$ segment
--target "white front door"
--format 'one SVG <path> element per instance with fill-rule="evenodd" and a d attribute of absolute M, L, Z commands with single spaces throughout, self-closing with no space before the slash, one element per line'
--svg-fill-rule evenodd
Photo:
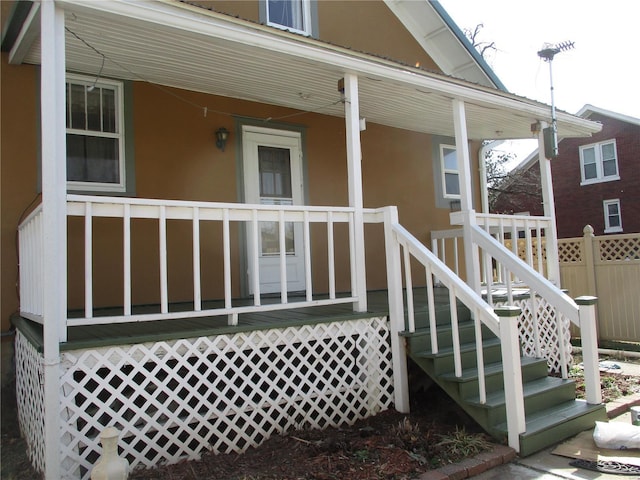
<path fill-rule="evenodd" d="M 245 203 L 269 205 L 303 205 L 301 134 L 296 132 L 249 126 L 243 126 L 243 155 Z M 259 222 L 258 242 L 260 293 L 275 293 L 281 291 L 279 237 L 279 222 Z M 301 291 L 305 289 L 305 275 L 302 224 L 287 222 L 285 226 L 286 267 L 287 291 Z M 254 268 L 250 256 L 253 251 L 253 233 L 249 225 L 247 238 L 248 238 L 249 293 L 254 294 Z"/>

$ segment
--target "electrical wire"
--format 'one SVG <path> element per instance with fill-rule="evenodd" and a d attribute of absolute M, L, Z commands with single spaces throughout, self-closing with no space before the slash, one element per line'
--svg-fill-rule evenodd
<path fill-rule="evenodd" d="M 100 51 L 79 35 L 68 27 L 64 26 L 66 31 L 93 51 L 102 57 L 102 66 L 94 83 L 94 86 L 101 74 L 104 66 L 105 59 L 138 80 L 147 83 L 166 94 L 171 96 L 203 112 L 205 118 L 209 112 L 231 117 L 235 116 L 236 114 L 229 112 L 217 110 L 207 106 L 196 103 L 162 86 L 152 82 Z M 262 121 L 266 122 L 277 121 L 295 117 L 311 113 L 318 113 L 328 108 L 346 101 L 341 98 L 330 103 L 322 105 L 312 110 L 306 110 L 280 116 L 263 118 Z"/>

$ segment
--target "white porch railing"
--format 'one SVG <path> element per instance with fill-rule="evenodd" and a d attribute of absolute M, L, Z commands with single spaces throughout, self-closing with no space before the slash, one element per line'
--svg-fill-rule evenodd
<path fill-rule="evenodd" d="M 242 313 L 357 302 L 358 282 L 365 282 L 365 278 L 358 278 L 355 272 L 354 209 L 349 207 L 284 206 L 213 203 L 165 200 L 67 195 L 67 217 L 83 217 L 84 273 L 84 315 L 67 319 L 67 326 L 73 326 L 192 317 L 229 315 L 229 325 L 237 324 L 237 316 Z M 122 242 L 122 314 L 96 316 L 94 310 L 95 297 L 93 264 L 94 256 L 94 218 L 121 218 L 123 235 Z M 131 224 L 140 219 L 154 219 L 158 223 L 159 312 L 139 313 L 132 307 L 132 239 L 135 234 Z M 19 225 L 21 316 L 42 322 L 43 306 L 42 264 L 43 260 L 42 210 L 40 205 Z M 191 222 L 193 245 L 192 251 L 193 291 L 192 308 L 178 312 L 169 310 L 168 260 L 167 223 L 170 219 Z M 207 222 L 222 225 L 222 238 L 220 255 L 223 259 L 224 300 L 221 307 L 209 308 L 202 298 L 201 272 L 203 268 L 200 252 L 202 239 L 201 226 Z M 253 305 L 235 304 L 232 298 L 232 270 L 230 226 L 233 222 L 245 225 L 249 239 L 248 260 L 252 267 Z M 279 232 L 279 250 L 276 256 L 279 265 L 280 285 L 279 299 L 270 297 L 267 303 L 261 299 L 258 258 L 260 222 L 275 222 Z M 284 234 L 285 226 L 290 221 L 302 226 L 305 285 L 304 299 L 289 299 L 287 292 L 287 255 Z M 314 299 L 310 229 L 311 224 L 324 224 L 327 231 L 326 262 L 328 294 Z M 336 260 L 338 253 L 349 257 L 351 277 L 351 290 L 349 295 L 336 295 Z M 348 240 L 346 246 L 334 239 L 334 230 L 338 224 L 348 225 Z M 382 214 L 375 210 L 364 210 L 365 222 L 382 223 Z"/>
<path fill-rule="evenodd" d="M 19 238 L 19 268 L 20 274 L 19 283 L 21 315 L 39 323 L 43 323 L 44 301 L 44 286 L 43 282 L 44 268 L 44 256 L 43 252 L 44 244 L 42 225 L 42 204 L 40 204 L 21 222 L 18 228 Z"/>
<path fill-rule="evenodd" d="M 533 269 L 548 278 L 557 278 L 558 265 L 558 257 L 557 246 L 554 242 L 546 240 L 552 238 L 552 221 L 551 217 L 517 215 L 475 214 L 477 224 L 491 234 L 499 242 L 528 264 Z M 439 259 L 453 266 L 453 270 L 459 275 L 459 261 L 462 255 L 463 243 L 463 229 L 458 227 L 453 229 L 436 231 L 431 232 L 432 249 Z M 486 265 L 481 264 L 481 283 L 506 283 L 504 276 L 506 272 L 493 266 L 485 269 Z M 460 225 L 463 221 L 462 217 L 457 214 L 452 214 L 452 223 Z"/>
<path fill-rule="evenodd" d="M 332 207 L 232 204 L 129 198 L 114 198 L 68 195 L 67 215 L 84 217 L 85 281 L 85 300 L 84 317 L 67 319 L 68 326 L 195 317 L 229 315 L 229 324 L 237 325 L 237 315 L 249 312 L 269 311 L 310 306 L 358 302 L 357 282 L 366 281 L 355 276 L 354 209 L 349 207 Z M 122 315 L 94 316 L 93 302 L 94 298 L 92 260 L 93 219 L 98 217 L 121 218 L 123 223 L 124 262 L 123 267 L 123 311 Z M 136 219 L 153 219 L 158 221 L 160 306 L 160 313 L 136 313 L 132 311 L 131 247 L 132 235 L 131 223 Z M 193 309 L 173 313 L 169 310 L 167 259 L 168 255 L 167 236 L 167 224 L 168 220 L 184 220 L 192 223 Z M 200 245 L 201 240 L 200 227 L 205 222 L 216 222 L 222 225 L 222 241 L 224 296 L 224 306 L 217 308 L 204 308 L 202 299 Z M 245 225 L 249 239 L 248 261 L 254 274 L 252 279 L 253 305 L 234 305 L 232 297 L 232 279 L 230 226 L 233 221 Z M 272 299 L 267 303 L 262 303 L 259 267 L 259 248 L 260 222 L 273 222 L 278 225 L 279 243 L 278 257 L 280 281 L 279 301 Z M 306 288 L 304 300 L 291 302 L 287 294 L 287 256 L 284 231 L 288 221 L 302 226 L 305 281 Z M 327 233 L 328 298 L 314 299 L 313 295 L 310 227 L 312 223 L 325 224 Z M 348 249 L 351 275 L 351 293 L 346 296 L 336 296 L 335 262 L 337 246 L 333 239 L 336 224 L 347 224 L 349 233 Z M 370 219 L 375 217 L 375 211 L 369 210 L 364 213 Z"/>
<path fill-rule="evenodd" d="M 481 403 L 486 403 L 486 385 L 484 367 L 482 325 L 488 327 L 501 341 L 502 360 L 504 368 L 504 386 L 508 429 L 509 445 L 519 451 L 519 434 L 525 431 L 525 418 L 517 319 L 519 309 L 497 309 L 496 311 L 427 248 L 398 223 L 396 207 L 385 207 L 385 236 L 387 256 L 387 268 L 391 327 L 395 337 L 402 331 L 415 332 L 414 294 L 412 276 L 412 259 L 416 260 L 424 271 L 428 304 L 429 329 L 436 332 L 436 318 L 434 292 L 434 282 L 448 289 L 453 344 L 454 372 L 457 377 L 461 377 L 463 373 L 457 307 L 459 301 L 471 311 L 474 324 L 479 397 Z M 437 335 L 431 334 L 431 351 L 436 354 L 439 350 Z M 405 358 L 402 351 L 395 354 L 393 358 Z M 403 296 L 406 292 L 406 325 Z M 401 372 L 402 368 L 394 364 L 394 372 Z M 394 350 L 404 349 L 399 341 Z M 404 270 L 404 294 L 402 272 Z"/>

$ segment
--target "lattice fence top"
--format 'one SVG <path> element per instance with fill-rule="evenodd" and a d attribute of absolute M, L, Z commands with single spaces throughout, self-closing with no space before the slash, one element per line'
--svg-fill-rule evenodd
<path fill-rule="evenodd" d="M 600 261 L 615 261 L 640 260 L 640 236 L 635 236 L 629 237 L 604 238 L 598 239 L 599 249 L 598 248 Z"/>
<path fill-rule="evenodd" d="M 574 240 L 558 240 L 558 254 L 560 263 L 579 263 L 583 261 L 583 239 L 576 239 Z"/>
<path fill-rule="evenodd" d="M 388 321 L 383 318 L 367 319 L 247 332 L 190 339 L 65 352 L 63 358 L 62 391 L 63 440 L 61 446 L 70 477 L 88 479 L 89 472 L 100 453 L 98 434 L 106 426 L 114 426 L 122 432 L 120 443 L 122 453 L 134 467 L 147 467 L 199 457 L 202 452 L 211 450 L 217 453 L 240 452 L 258 445 L 272 435 L 303 427 L 322 428 L 354 422 L 390 407 L 393 400 L 393 379 Z"/>

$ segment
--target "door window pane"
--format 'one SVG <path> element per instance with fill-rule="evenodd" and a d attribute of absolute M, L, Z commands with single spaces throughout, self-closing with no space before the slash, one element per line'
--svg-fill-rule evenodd
<path fill-rule="evenodd" d="M 292 198 L 290 159 L 290 149 L 264 146 L 258 146 L 259 163 L 260 197 L 283 198 Z"/>

